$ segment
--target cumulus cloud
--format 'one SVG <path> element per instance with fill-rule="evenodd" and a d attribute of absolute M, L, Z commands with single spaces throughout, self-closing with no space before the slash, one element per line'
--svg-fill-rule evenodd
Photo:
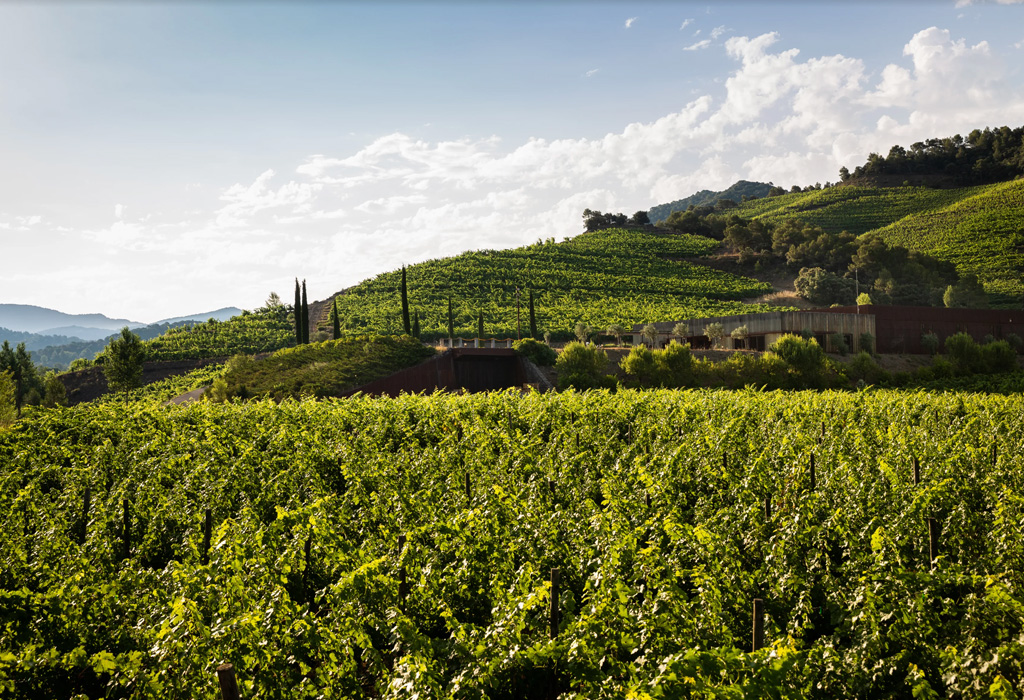
<path fill-rule="evenodd" d="M 161 250 L 168 269 L 182 270 L 182 281 L 208 293 L 211 279 L 237 297 L 263 300 L 276 279 L 285 281 L 277 290 L 286 294 L 295 269 L 315 283 L 311 291 L 317 299 L 368 276 L 409 263 L 477 248 L 497 248 L 579 233 L 583 208 L 630 212 L 689 195 L 700 189 L 723 189 L 740 178 L 802 185 L 836 179 L 839 167 L 861 164 L 871 151 L 886 152 L 891 145 L 967 131 L 978 126 L 1024 123 L 1024 89 L 993 48 L 984 42 L 972 44 L 932 26 L 913 35 L 881 71 L 869 71 L 861 59 L 840 54 L 804 56 L 774 33 L 730 37 L 723 43 L 730 66 L 720 94 L 698 96 L 662 118 L 630 124 L 598 138 L 527 139 L 510 144 L 497 137 L 431 140 L 400 132 L 383 135 L 350 152 L 310 154 L 289 173 L 268 168 L 251 179 L 224 187 L 206 216 L 175 225 L 127 220 L 122 208 L 113 226 L 91 231 L 92 240 L 107 243 L 129 264 L 140 251 Z M 8 226 L 22 225 L 19 218 L 7 216 Z"/>
<path fill-rule="evenodd" d="M 694 51 L 701 50 L 707 48 L 712 44 L 711 40 L 707 39 L 695 43 L 684 48 L 683 50 L 688 51 Z"/>
<path fill-rule="evenodd" d="M 626 20 L 624 24 L 625 28 L 627 29 L 631 28 L 638 18 L 636 17 L 631 17 Z"/>

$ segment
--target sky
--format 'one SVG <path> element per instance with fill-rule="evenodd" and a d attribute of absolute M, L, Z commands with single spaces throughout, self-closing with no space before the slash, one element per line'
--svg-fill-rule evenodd
<path fill-rule="evenodd" d="M 987 127 L 1024 125 L 1024 0 L 725 2 L 318 2 L 8 0 L 0 5 L 0 303 L 34 304 L 70 313 L 99 313 L 144 322 L 231 306 L 259 308 L 273 290 L 289 301 L 296 278 L 307 280 L 310 299 L 322 299 L 377 273 L 467 250 L 504 248 L 579 235 L 584 208 L 630 213 L 744 179 L 801 186 L 838 180 L 838 168 L 862 164 L 870 152 Z"/>

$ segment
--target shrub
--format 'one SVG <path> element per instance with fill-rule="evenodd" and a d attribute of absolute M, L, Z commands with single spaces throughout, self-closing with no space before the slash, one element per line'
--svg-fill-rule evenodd
<path fill-rule="evenodd" d="M 1006 339 L 985 345 L 980 348 L 981 356 L 981 363 L 985 372 L 992 373 L 1010 372 L 1017 368 L 1016 352 Z"/>
<path fill-rule="evenodd" d="M 1022 341 L 1021 337 L 1014 333 L 1008 333 L 1005 339 L 1017 353 L 1021 353 L 1024 348 L 1024 341 Z"/>
<path fill-rule="evenodd" d="M 849 352 L 849 347 L 843 334 L 836 332 L 831 334 L 829 339 L 831 346 L 834 350 L 836 352 L 844 356 Z"/>
<path fill-rule="evenodd" d="M 525 338 L 514 343 L 512 348 L 538 366 L 553 366 L 557 359 L 557 353 L 547 345 L 532 338 Z"/>
<path fill-rule="evenodd" d="M 861 350 L 873 355 L 875 352 L 875 337 L 869 332 L 860 333 L 859 341 Z"/>
<path fill-rule="evenodd" d="M 793 284 L 798 295 L 816 304 L 824 306 L 838 303 L 845 305 L 855 301 L 855 281 L 841 277 L 820 267 L 806 268 L 801 269 Z"/>
<path fill-rule="evenodd" d="M 983 369 L 981 354 L 981 348 L 969 334 L 961 332 L 948 337 L 945 341 L 945 353 L 959 374 L 970 374 Z"/>
<path fill-rule="evenodd" d="M 705 331 L 713 349 L 717 345 L 719 340 L 725 335 L 724 326 L 718 322 L 714 322 L 707 326 Z"/>
<path fill-rule="evenodd" d="M 640 386 L 647 387 L 653 386 L 659 383 L 657 378 L 658 370 L 655 360 L 655 353 L 645 345 L 638 345 L 632 347 L 628 355 L 621 361 L 620 366 L 625 373 L 629 377 Z M 661 350 L 656 352 L 661 355 Z"/>
<path fill-rule="evenodd" d="M 921 344 L 933 357 L 937 352 L 940 345 L 940 341 L 937 335 L 933 332 L 927 332 L 921 335 Z"/>
<path fill-rule="evenodd" d="M 558 374 L 558 389 L 574 388 L 582 390 L 606 386 L 605 371 L 607 364 L 607 355 L 603 350 L 577 342 L 570 342 L 565 347 L 556 362 L 555 367 Z"/>
<path fill-rule="evenodd" d="M 886 376 L 886 372 L 879 366 L 868 352 L 862 350 L 855 356 L 846 369 L 846 373 L 851 382 L 855 384 L 862 381 L 866 384 L 877 384 Z"/>
<path fill-rule="evenodd" d="M 655 362 L 657 366 L 658 379 L 661 386 L 672 388 L 678 388 L 695 385 L 695 378 L 692 355 L 688 344 L 680 344 L 673 341 L 665 349 L 655 353 Z"/>
<path fill-rule="evenodd" d="M 786 335 L 773 343 L 769 350 L 786 362 L 793 370 L 801 374 L 808 375 L 819 373 L 825 368 L 826 360 L 825 353 L 814 338 L 807 339 L 793 335 Z"/>

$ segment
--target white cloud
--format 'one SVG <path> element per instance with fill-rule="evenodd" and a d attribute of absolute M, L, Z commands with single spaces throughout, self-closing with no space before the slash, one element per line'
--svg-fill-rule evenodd
<path fill-rule="evenodd" d="M 870 72 L 859 58 L 840 55 L 802 56 L 797 49 L 780 44 L 780 35 L 736 36 L 724 40 L 729 71 L 722 75 L 721 94 L 698 95 L 680 108 L 655 120 L 633 123 L 597 138 L 527 139 L 508 144 L 497 137 L 431 140 L 400 132 L 385 134 L 350 151 L 309 155 L 288 173 L 267 169 L 250 180 L 224 187 L 203 211 L 175 224 L 125 216 L 129 209 L 115 205 L 115 224 L 90 228 L 77 261 L 92 280 L 115 268 L 158 279 L 171 272 L 177 285 L 210 299 L 214 290 L 229 298 L 260 304 L 271 288 L 287 295 L 295 273 L 316 281 L 310 291 L 316 299 L 384 270 L 469 249 L 503 247 L 580 233 L 583 208 L 630 212 L 744 179 L 803 185 L 836 179 L 839 167 L 861 164 L 869 152 L 989 125 L 1024 123 L 1024 92 L 1016 75 L 984 41 L 973 45 L 932 26 L 913 35 L 882 71 Z M 43 217 L 3 215 L 0 230 L 28 224 L 67 241 L 81 234 L 61 233 Z M 152 303 L 163 310 L 167 303 L 153 294 Z M 117 257 L 114 266 L 99 251 Z"/>
<path fill-rule="evenodd" d="M 716 39 L 718 38 L 729 30 L 725 25 L 721 25 L 714 28 L 711 33 L 711 39 Z"/>
<path fill-rule="evenodd" d="M 595 75 L 599 72 L 599 69 L 592 69 L 583 74 L 588 78 L 592 77 Z"/>
<path fill-rule="evenodd" d="M 122 219 L 124 215 L 125 209 L 125 205 L 121 204 L 114 204 L 114 219 Z"/>
<path fill-rule="evenodd" d="M 686 47 L 682 50 L 689 51 L 695 51 L 704 49 L 709 47 L 712 42 L 708 39 L 700 41 Z"/>
<path fill-rule="evenodd" d="M 27 227 L 38 225 L 42 222 L 42 215 L 32 215 L 28 216 L 18 216 L 14 219 L 21 225 Z"/>
<path fill-rule="evenodd" d="M 626 20 L 623 26 L 627 29 L 631 28 L 638 18 L 636 17 L 631 17 Z"/>
<path fill-rule="evenodd" d="M 685 29 L 693 23 L 695 21 L 691 18 L 687 18 L 689 19 L 684 20 L 681 25 L 680 27 L 680 31 Z"/>

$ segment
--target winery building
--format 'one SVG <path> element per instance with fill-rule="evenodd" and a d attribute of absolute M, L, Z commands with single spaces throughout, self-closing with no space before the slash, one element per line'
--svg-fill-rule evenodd
<path fill-rule="evenodd" d="M 870 339 L 876 352 L 922 354 L 929 352 L 920 339 L 927 333 L 936 333 L 941 344 L 947 337 L 960 332 L 967 332 L 980 343 L 990 339 L 1005 339 L 1012 333 L 1024 339 L 1024 311 L 995 309 L 952 309 L 941 307 L 912 307 L 866 305 L 809 310 L 771 312 L 654 323 L 659 335 L 655 346 L 662 347 L 672 340 L 689 343 L 694 349 L 711 347 L 706 331 L 709 325 L 719 322 L 725 331 L 718 347 L 764 351 L 785 334 L 811 334 L 826 351 L 835 352 L 837 339 L 842 338 L 846 347 L 854 352 L 867 348 L 861 346 Z M 688 325 L 688 335 L 684 338 L 671 334 L 679 322 Z M 644 342 L 640 335 L 645 324 L 636 324 L 633 329 L 634 344 Z M 745 325 L 747 333 L 744 338 L 732 338 L 732 331 Z"/>

